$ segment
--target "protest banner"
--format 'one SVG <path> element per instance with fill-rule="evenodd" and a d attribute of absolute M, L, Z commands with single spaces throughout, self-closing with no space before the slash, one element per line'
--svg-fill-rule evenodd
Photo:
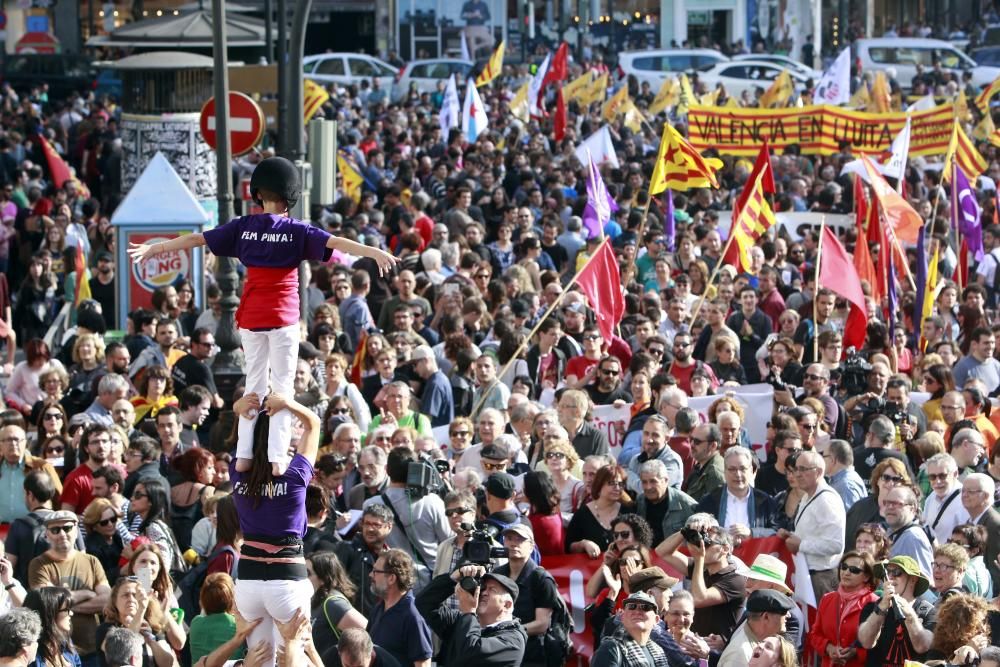
<path fill-rule="evenodd" d="M 839 153 L 841 143 L 848 143 L 855 153 L 880 153 L 889 151 L 894 137 L 903 130 L 908 114 L 902 112 L 872 113 L 825 105 L 813 105 L 800 108 L 772 109 L 708 107 L 693 105 L 688 113 L 690 142 L 699 152 L 714 148 L 719 154 L 751 157 L 757 154 L 762 141 L 766 139 L 771 147 L 779 154 L 792 145 L 798 145 L 804 155 L 833 155 Z M 940 105 L 931 109 L 912 113 L 910 156 L 945 155 L 953 129 L 953 105 Z"/>
<path fill-rule="evenodd" d="M 632 403 L 627 403 L 618 408 L 613 405 L 596 405 L 593 409 L 593 426 L 600 431 L 604 432 L 608 439 L 612 454 L 616 456 L 620 450 L 625 436 L 626 429 L 631 419 L 631 413 Z"/>
<path fill-rule="evenodd" d="M 805 232 L 811 230 L 817 233 L 823 223 L 839 232 L 843 231 L 855 225 L 854 214 L 834 214 L 814 212 L 775 212 L 776 227 L 793 242 L 801 241 Z M 724 239 L 728 238 L 732 223 L 732 210 L 721 210 L 716 212 L 719 217 L 716 229 Z"/>
<path fill-rule="evenodd" d="M 689 398 L 688 405 L 699 413 L 703 421 L 708 422 L 708 408 L 723 395 L 735 398 L 743 408 L 745 415 L 745 422 L 743 426 L 746 431 L 754 450 L 763 462 L 766 458 L 766 452 L 765 445 L 767 433 L 767 423 L 772 413 L 774 389 L 768 384 L 760 383 L 730 388 L 726 388 L 724 394 Z"/>

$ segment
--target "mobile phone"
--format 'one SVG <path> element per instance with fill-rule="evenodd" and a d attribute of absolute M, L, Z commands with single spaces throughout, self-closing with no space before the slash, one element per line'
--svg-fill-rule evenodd
<path fill-rule="evenodd" d="M 140 584 L 145 592 L 149 593 L 151 591 L 152 583 L 152 578 L 151 571 L 147 568 L 143 568 L 136 571 L 136 576 L 138 579 Z"/>
<path fill-rule="evenodd" d="M 460 288 L 458 284 L 454 283 L 446 283 L 442 286 L 443 294 L 448 296 L 455 295 L 460 293 Z"/>

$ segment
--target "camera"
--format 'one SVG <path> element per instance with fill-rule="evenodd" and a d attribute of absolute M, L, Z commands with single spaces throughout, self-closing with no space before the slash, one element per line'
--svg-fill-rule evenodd
<path fill-rule="evenodd" d="M 699 530 L 691 527 L 682 527 L 680 533 L 686 542 L 696 545 L 707 545 L 710 541 L 707 531 L 703 530 Z"/>
<path fill-rule="evenodd" d="M 846 395 L 851 396 L 863 394 L 868 391 L 868 376 L 873 367 L 852 346 L 847 352 L 847 356 L 837 369 L 836 374 L 838 378 L 838 386 Z"/>
<path fill-rule="evenodd" d="M 467 539 L 463 548 L 463 564 L 477 565 L 485 568 L 487 572 L 492 571 L 495 559 L 502 559 L 507 557 L 507 552 L 505 548 L 497 546 L 497 529 L 492 526 L 479 527 L 468 523 L 463 523 L 460 527 L 467 535 Z M 472 593 L 481 585 L 481 577 L 463 576 L 459 581 L 459 585 L 467 592 Z"/>
<path fill-rule="evenodd" d="M 769 355 L 765 360 L 765 365 L 771 370 L 766 381 L 769 384 L 773 387 L 774 391 L 785 391 L 789 389 L 788 385 L 781 377 L 773 363 L 772 359 Z"/>
<path fill-rule="evenodd" d="M 430 459 L 427 455 L 419 455 L 417 459 L 409 463 L 407 470 L 406 493 L 412 498 L 421 498 L 429 494 L 441 495 L 449 490 L 443 476 L 448 470 L 448 462 L 443 460 L 438 461 Z"/>
<path fill-rule="evenodd" d="M 887 400 L 883 397 L 876 397 L 868 400 L 860 402 L 856 405 L 855 409 L 860 416 L 862 422 L 873 416 L 880 415 L 889 418 L 897 428 L 908 420 L 909 416 L 904 407 L 898 403 Z"/>

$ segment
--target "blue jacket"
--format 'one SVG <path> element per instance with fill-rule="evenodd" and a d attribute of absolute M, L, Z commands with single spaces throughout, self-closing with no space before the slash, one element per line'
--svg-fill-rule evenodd
<path fill-rule="evenodd" d="M 751 487 L 752 502 L 748 502 L 748 515 L 749 527 L 753 537 L 759 537 L 771 535 L 775 533 L 772 523 L 777 510 L 777 505 L 773 497 L 766 493 Z M 716 517 L 721 525 L 725 525 L 726 498 L 728 494 L 727 487 L 723 486 L 722 488 L 709 495 L 702 498 L 697 507 L 696 512 L 706 512 Z"/>

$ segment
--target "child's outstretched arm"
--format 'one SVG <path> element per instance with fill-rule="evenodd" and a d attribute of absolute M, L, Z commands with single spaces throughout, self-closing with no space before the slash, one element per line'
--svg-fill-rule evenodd
<path fill-rule="evenodd" d="M 330 236 L 326 247 L 352 255 L 367 257 L 374 259 L 379 267 L 380 275 L 384 275 L 390 271 L 400 260 L 391 254 L 374 247 L 369 246 L 347 239 L 334 236 Z"/>
<path fill-rule="evenodd" d="M 129 243 L 128 255 L 137 263 L 147 260 L 159 254 L 168 252 L 185 250 L 206 245 L 203 233 L 192 233 L 182 235 L 170 240 L 152 244 Z"/>

